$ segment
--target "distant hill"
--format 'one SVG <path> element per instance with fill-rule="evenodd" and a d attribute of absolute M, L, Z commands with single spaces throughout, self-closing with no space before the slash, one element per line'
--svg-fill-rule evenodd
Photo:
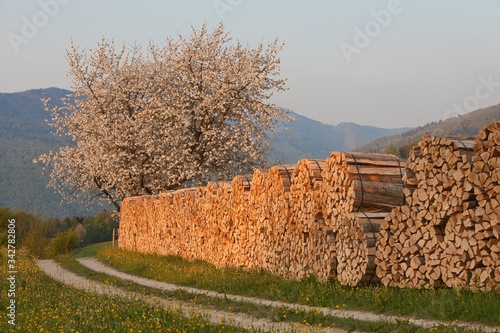
<path fill-rule="evenodd" d="M 41 166 L 32 163 L 33 159 L 44 153 L 56 150 L 65 143 L 63 138 L 53 136 L 46 121 L 51 115 L 44 110 L 41 97 L 50 97 L 54 103 L 72 92 L 62 89 L 50 88 L 14 93 L 0 93 L 0 189 L 0 206 L 23 210 L 46 217 L 57 217 L 93 214 L 103 207 L 95 207 L 88 212 L 77 205 L 61 204 L 61 197 L 53 192 L 52 188 L 46 188 L 49 180 L 49 174 L 42 174 Z M 380 137 L 403 132 L 405 129 L 390 130 L 350 123 L 343 123 L 336 126 L 328 125 L 294 113 L 295 121 L 287 124 L 288 129 L 282 129 L 273 139 L 270 156 L 270 161 L 280 160 L 285 163 L 293 163 L 302 158 L 327 158 L 333 150 L 342 151 L 350 150 Z"/>
<path fill-rule="evenodd" d="M 360 146 L 368 143 L 378 138 L 389 135 L 400 134 L 410 128 L 386 129 L 369 126 L 364 126 L 353 123 L 341 123 L 337 125 L 329 125 L 319 122 L 298 114 L 292 113 L 295 120 L 287 124 L 288 129 L 282 129 L 278 134 L 273 137 L 270 156 L 271 160 L 280 158 L 284 159 L 286 163 L 294 163 L 303 158 L 325 158 L 329 156 L 332 151 L 350 151 Z"/>
<path fill-rule="evenodd" d="M 431 135 L 443 137 L 473 137 L 487 124 L 500 120 L 500 104 L 482 109 L 460 116 L 442 121 L 432 123 L 412 129 L 401 134 L 384 137 L 357 148 L 356 151 L 365 152 L 383 153 L 386 152 L 396 153 L 402 157 L 407 157 L 410 149 L 425 135 Z"/>
<path fill-rule="evenodd" d="M 0 93 L 0 135 L 8 135 L 39 138 L 52 138 L 50 128 L 46 126 L 45 121 L 48 117 L 48 113 L 43 110 L 43 105 L 40 100 L 44 97 L 51 97 L 55 102 L 66 96 L 71 91 L 55 88 L 49 88 L 47 89 L 40 89 L 32 90 L 16 93 Z"/>
<path fill-rule="evenodd" d="M 61 204 L 62 198 L 51 189 L 47 188 L 49 174 L 42 174 L 42 166 L 33 164 L 33 159 L 44 153 L 57 150 L 61 145 L 65 144 L 64 139 L 51 135 L 51 129 L 45 121 L 50 115 L 43 108 L 41 97 L 51 97 L 55 101 L 67 95 L 70 91 L 54 88 L 33 90 L 17 93 L 0 93 L 0 206 L 8 207 L 14 210 L 22 210 L 45 217 L 55 217 L 93 215 L 103 207 L 95 207 L 89 210 L 83 209 L 77 204 Z"/>

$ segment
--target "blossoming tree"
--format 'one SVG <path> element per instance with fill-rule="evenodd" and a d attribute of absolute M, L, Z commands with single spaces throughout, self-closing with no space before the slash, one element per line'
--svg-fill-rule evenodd
<path fill-rule="evenodd" d="M 148 44 L 146 52 L 139 46 L 123 46 L 117 50 L 112 40 L 102 40 L 95 49 L 80 49 L 73 45 L 67 52 L 69 73 L 73 78 L 73 93 L 62 101 L 62 106 L 54 107 L 49 99 L 44 102 L 51 113 L 55 134 L 71 136 L 73 144 L 39 157 L 38 161 L 51 170 L 51 185 L 68 200 L 105 198 L 119 210 L 121 201 L 126 197 L 158 193 L 193 184 L 200 184 L 211 179 L 229 179 L 236 174 L 247 172 L 264 163 L 269 145 L 268 135 L 277 125 L 289 119 L 287 111 L 269 102 L 273 93 L 285 90 L 285 80 L 280 78 L 280 60 L 278 55 L 283 46 L 276 40 L 266 45 L 260 44 L 255 48 L 250 48 L 232 40 L 221 24 L 209 32 L 205 24 L 200 30 L 193 30 L 189 39 L 179 35 L 178 40 L 168 39 L 164 45 Z"/>

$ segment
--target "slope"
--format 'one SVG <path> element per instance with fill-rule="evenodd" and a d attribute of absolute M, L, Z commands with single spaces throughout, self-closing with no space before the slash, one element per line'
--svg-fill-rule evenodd
<path fill-rule="evenodd" d="M 482 109 L 460 116 L 442 121 L 430 123 L 405 132 L 401 134 L 384 137 L 357 148 L 355 151 L 380 153 L 387 152 L 395 153 L 403 157 L 407 157 L 410 149 L 414 145 L 425 135 L 432 135 L 442 137 L 473 137 L 487 124 L 500 120 L 500 104 Z"/>
<path fill-rule="evenodd" d="M 390 129 L 379 128 L 371 126 L 364 126 L 353 123 L 341 123 L 337 125 L 328 125 L 295 113 L 291 113 L 295 120 L 286 124 L 287 128 L 283 128 L 272 138 L 270 158 L 272 160 L 282 159 L 286 163 L 294 163 L 303 158 L 325 158 L 329 156 L 332 151 L 349 151 L 374 140 L 388 135 L 399 134 L 409 129 L 408 128 Z"/>

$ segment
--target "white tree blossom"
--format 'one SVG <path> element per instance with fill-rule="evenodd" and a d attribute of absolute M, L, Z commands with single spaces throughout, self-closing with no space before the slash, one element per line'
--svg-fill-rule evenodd
<path fill-rule="evenodd" d="M 52 124 L 57 134 L 70 136 L 75 143 L 56 152 L 40 156 L 38 160 L 51 170 L 51 185 L 68 199 L 105 197 L 119 210 L 121 201 L 126 197 L 157 193 L 193 184 L 198 184 L 210 179 L 228 179 L 236 174 L 246 172 L 263 164 L 269 147 L 267 134 L 273 131 L 276 125 L 288 119 L 288 112 L 268 101 L 274 92 L 285 90 L 285 80 L 280 78 L 280 61 L 278 55 L 283 45 L 276 40 L 268 44 L 250 48 L 232 40 L 221 23 L 210 33 L 205 25 L 199 30 L 194 30 L 189 38 L 168 39 L 164 45 L 149 44 L 144 52 L 140 46 L 122 46 L 118 51 L 112 40 L 102 40 L 95 49 L 80 49 L 72 44 L 67 53 L 69 75 L 73 77 L 73 93 L 63 100 L 63 107 L 53 107 L 48 99 L 45 106 L 52 113 Z"/>

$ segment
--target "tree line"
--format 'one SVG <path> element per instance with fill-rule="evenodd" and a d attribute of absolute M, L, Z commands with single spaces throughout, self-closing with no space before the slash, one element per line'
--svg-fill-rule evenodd
<path fill-rule="evenodd" d="M 16 247 L 26 247 L 36 258 L 43 258 L 52 257 L 59 254 L 69 253 L 70 251 L 79 247 L 112 240 L 112 235 L 113 229 L 118 229 L 118 222 L 115 215 L 111 211 L 104 210 L 98 213 L 94 216 L 81 216 L 67 217 L 62 219 L 52 218 L 41 218 L 24 211 L 12 211 L 6 207 L 0 207 L 0 220 L 3 227 L 0 231 L 0 246 L 6 246 L 8 238 L 7 221 L 14 219 L 16 222 Z"/>

